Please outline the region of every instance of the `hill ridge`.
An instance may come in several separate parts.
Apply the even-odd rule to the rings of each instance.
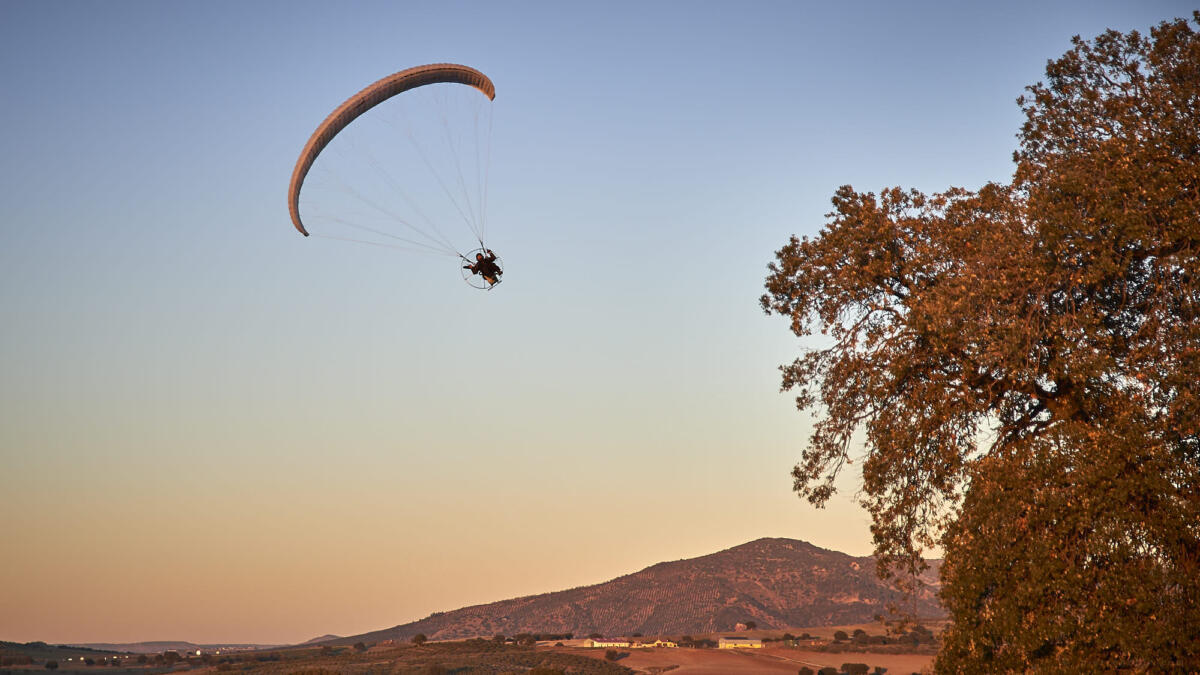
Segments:
[[[387,640],[406,641],[419,632],[434,640],[534,633],[625,635],[640,633],[646,635],[704,633],[733,630],[738,622],[753,621],[761,628],[769,628],[864,623],[887,614],[889,605],[900,605],[924,618],[945,615],[936,598],[938,560],[931,560],[931,569],[922,578],[924,585],[914,598],[906,598],[891,584],[878,578],[873,557],[855,557],[795,539],[765,537],[702,556],[661,562],[605,582],[437,612],[414,622],[327,642],[333,644]]]

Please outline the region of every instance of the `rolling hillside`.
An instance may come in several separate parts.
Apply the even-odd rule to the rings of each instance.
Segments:
[[[945,615],[936,599],[936,573],[941,561],[932,561],[926,580],[930,585],[917,598],[905,600],[900,593],[877,577],[872,557],[857,558],[792,539],[765,538],[699,558],[662,563],[601,584],[463,608],[388,629],[336,640],[329,644],[351,644],[357,641],[407,640],[419,632],[434,640],[523,633],[572,633],[580,637],[595,632],[607,636],[703,633],[732,630],[738,622],[754,621],[760,629],[862,623],[887,612],[887,605],[897,603],[925,618]]]

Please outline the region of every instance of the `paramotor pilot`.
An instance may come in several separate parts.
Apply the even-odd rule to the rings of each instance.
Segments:
[[[476,262],[464,265],[463,269],[471,270],[472,274],[481,276],[488,283],[489,288],[500,282],[502,271],[496,262],[497,256],[489,249],[485,249],[487,256],[485,257],[483,252],[477,253],[475,257]]]

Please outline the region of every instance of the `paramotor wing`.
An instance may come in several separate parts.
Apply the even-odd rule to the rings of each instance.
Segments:
[[[383,78],[365,88],[340,105],[315,130],[299,156],[291,178],[288,197],[290,215],[295,228],[305,236],[309,235],[301,219],[299,211],[299,197],[305,178],[319,154],[339,132],[361,115],[389,98],[418,87],[438,83],[454,83],[466,85],[477,89],[490,99],[494,99],[495,93],[494,85],[488,77],[473,68],[456,64],[442,63],[413,67]]]

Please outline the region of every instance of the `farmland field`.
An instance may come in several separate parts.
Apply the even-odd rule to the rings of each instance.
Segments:
[[[777,647],[745,650],[701,649],[644,649],[620,650],[622,654],[629,654],[617,660],[618,664],[639,672],[649,672],[674,666],[670,671],[673,675],[710,675],[764,673],[786,673],[793,675],[805,665],[815,671],[827,666],[838,667],[845,663],[865,663],[873,669],[878,666],[886,668],[889,675],[905,675],[931,669],[934,656],[929,654],[887,654],[850,652],[832,653]],[[606,649],[550,648],[555,651],[563,651],[603,659]]]

